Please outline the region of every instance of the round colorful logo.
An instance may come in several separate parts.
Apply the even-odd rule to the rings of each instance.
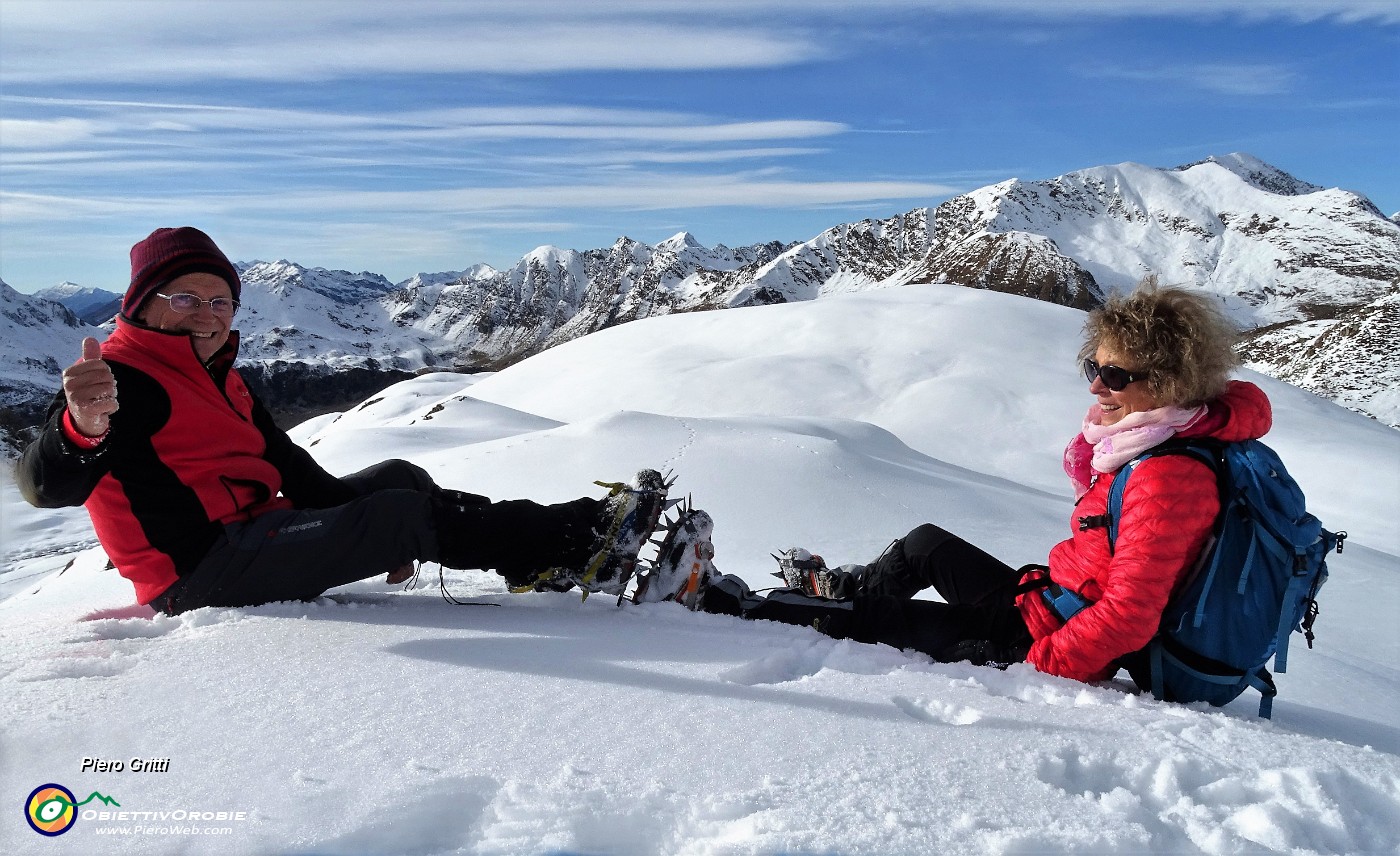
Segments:
[[[50,783],[36,788],[28,797],[25,804],[27,822],[36,832],[48,836],[59,836],[71,828],[77,817],[74,793],[61,785]]]

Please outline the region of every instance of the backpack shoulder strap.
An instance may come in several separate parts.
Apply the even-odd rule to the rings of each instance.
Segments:
[[[1227,444],[1221,441],[1204,438],[1192,439],[1172,438],[1140,454],[1121,467],[1115,475],[1110,486],[1107,509],[1107,531],[1110,554],[1114,551],[1118,532],[1124,494],[1128,479],[1139,464],[1147,459],[1163,455],[1189,455],[1206,464],[1216,474],[1218,487],[1223,492],[1225,488],[1223,476],[1226,470],[1223,460],[1224,450]]]

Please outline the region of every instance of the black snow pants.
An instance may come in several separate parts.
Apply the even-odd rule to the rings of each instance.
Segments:
[[[205,606],[248,606],[276,601],[313,599],[331,588],[389,573],[411,561],[436,561],[454,568],[495,569],[513,583],[554,565],[570,567],[587,560],[594,539],[593,526],[601,511],[602,501],[589,498],[548,506],[524,500],[493,502],[484,497],[439,488],[425,470],[405,461],[392,459],[342,479],[360,495],[355,500],[333,508],[276,510],[246,522],[230,524],[193,572],[184,575],[151,604],[170,615]]]
[[[1023,659],[1032,639],[1014,602],[1020,573],[980,549],[932,524],[923,524],[895,542],[874,563],[849,573],[835,588],[845,596],[838,600],[807,596],[794,589],[779,589],[763,597],[754,593],[737,577],[727,575],[709,587],[704,604],[705,611],[808,626],[834,637],[918,650],[940,661],[1007,662]],[[909,598],[932,587],[947,603]]]

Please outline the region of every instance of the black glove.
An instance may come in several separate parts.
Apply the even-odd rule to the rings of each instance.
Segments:
[[[1004,669],[1011,663],[1024,661],[1030,647],[1024,645],[1002,646],[990,640],[963,640],[950,648],[944,660],[948,662],[961,662],[965,661],[978,666],[991,666],[995,668]]]

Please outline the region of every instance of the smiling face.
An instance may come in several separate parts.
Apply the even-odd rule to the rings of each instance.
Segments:
[[[1146,379],[1131,382],[1120,391],[1110,390],[1101,378],[1096,377],[1091,383],[1089,391],[1096,396],[1101,409],[1100,424],[1107,426],[1116,424],[1132,413],[1155,409],[1161,405],[1150,392]],[[1095,354],[1095,361],[1101,366],[1116,365],[1135,375],[1145,373],[1141,367],[1133,364],[1120,357],[1106,345],[1100,345]]]
[[[172,310],[169,301],[153,292],[139,311],[136,320],[150,328],[189,335],[196,353],[201,361],[206,362],[228,342],[233,317],[217,315],[206,301],[193,314],[181,314]],[[205,301],[220,297],[231,299],[233,295],[229,284],[221,277],[213,274],[197,272],[178,277],[157,290],[160,294],[173,295],[179,293],[193,294]]]

